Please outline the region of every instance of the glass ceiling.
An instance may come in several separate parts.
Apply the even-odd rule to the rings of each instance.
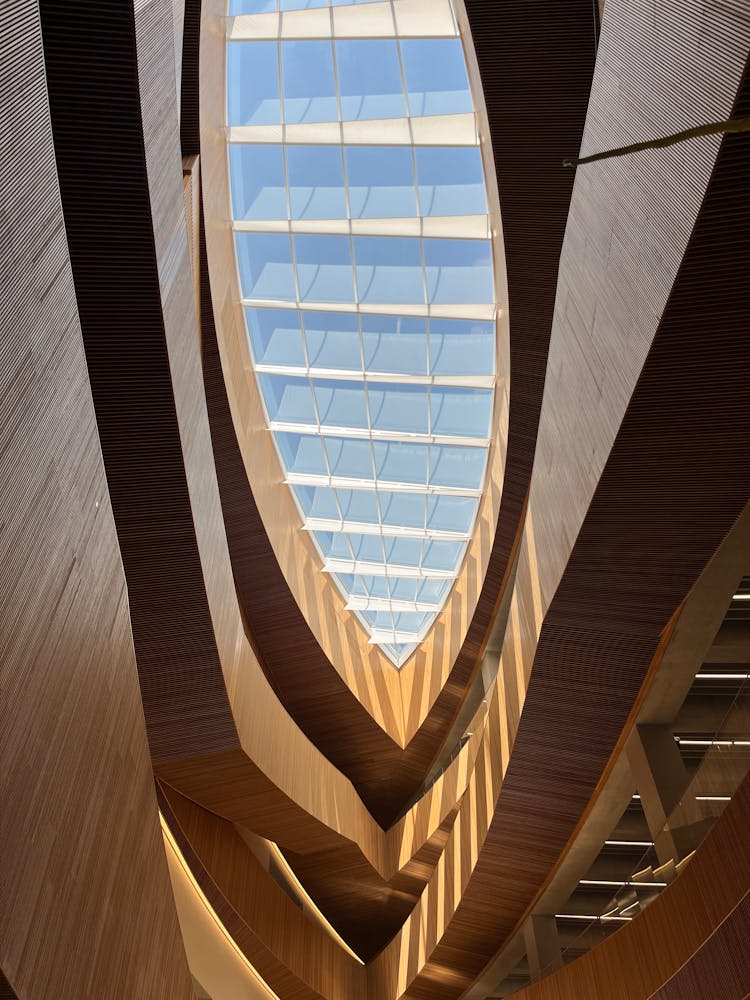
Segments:
[[[374,642],[400,667],[427,634],[460,571],[484,488],[495,387],[495,288],[486,191],[475,112],[462,45],[450,1],[374,0],[231,0],[227,31],[227,133],[237,265],[251,353],[268,420],[290,487],[323,563]]]

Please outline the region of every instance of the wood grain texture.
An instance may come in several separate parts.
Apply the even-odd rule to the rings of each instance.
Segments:
[[[586,955],[552,975],[517,994],[520,1000],[595,1000],[605,995],[610,1000],[704,1000],[709,996],[729,1000],[744,1000],[750,990],[750,965],[747,961],[747,944],[750,933],[750,855],[746,834],[750,821],[750,777],[746,779],[681,876],[667,887],[640,915]]]
[[[47,96],[38,4],[21,0],[0,10],[0,233],[0,648],[2,652],[2,885],[0,962],[9,983],[0,992],[27,1000],[114,997],[190,998],[194,995],[179,930],[162,848],[128,612],[128,600],[91,397],[59,193]]]
[[[232,824],[200,808],[169,789],[163,788],[160,794],[161,808],[192,872],[221,921],[264,980],[283,1000],[361,1000],[365,994],[365,970],[328,934],[307,917],[263,868]]]
[[[258,401],[251,415],[248,402],[237,420],[241,426],[261,422],[243,446],[238,442],[226,389],[234,371],[251,380],[243,323],[216,287],[211,315],[209,285],[203,310],[206,380],[219,483],[238,593],[256,653],[274,689],[305,733],[352,780],[378,822],[388,825],[423,782],[451,728],[485,644],[505,584],[528,485],[551,325],[558,260],[573,177],[546,158],[550,136],[528,126],[541,104],[551,110],[559,152],[579,146],[595,51],[589,46],[591,6],[583,1],[562,10],[546,3],[503,5],[504,45],[498,48],[485,22],[496,14],[495,5],[467,4],[485,87],[492,143],[500,182],[503,218],[508,208],[510,224],[504,243],[513,260],[509,307],[517,337],[510,342],[512,468],[481,537],[482,558],[470,557],[466,567],[477,591],[449,606],[426,647],[398,676],[375,650],[344,672],[341,667],[361,645],[360,627],[351,620],[344,640],[338,638],[343,625],[325,617],[341,600],[332,582],[318,595],[313,583],[320,578],[312,548],[306,557],[302,598],[299,581],[293,594],[277,560],[283,549],[287,573],[298,573],[304,541],[295,527],[299,516],[281,481]],[[204,88],[204,148],[226,174],[222,135],[208,127],[208,112],[223,114],[221,78],[212,76]],[[223,348],[230,358],[222,373],[214,317],[220,317],[219,326],[236,324],[241,344]],[[204,66],[215,65],[219,45],[214,28],[206,28]],[[209,206],[209,234],[216,243],[216,212]],[[211,206],[216,203],[217,177],[209,178]],[[229,259],[218,268],[222,276],[235,273]],[[407,746],[402,748],[391,738],[400,728]],[[186,67],[184,80],[198,75],[197,69]],[[270,525],[275,532],[273,546],[265,530]],[[499,501],[498,532],[493,531]],[[267,493],[262,517],[258,506]],[[508,61],[508,53],[525,53]],[[534,60],[525,56],[533,45]],[[194,129],[186,140],[195,144]],[[197,82],[188,93],[197,96]],[[233,395],[247,391],[241,384]]]
[[[442,859],[451,881],[438,868],[405,930],[376,960],[385,979],[373,977],[373,998],[389,991],[395,979],[404,997],[458,996],[515,927],[543,885],[580,818],[619,739],[666,625],[746,502],[750,487],[750,453],[740,414],[746,408],[750,369],[746,337],[748,291],[743,272],[748,252],[747,143],[726,138],[713,178],[714,146],[671,154],[690,164],[690,193],[674,182],[674,160],[654,158],[648,171],[621,163],[579,174],[568,232],[562,258],[559,300],[570,301],[564,315],[557,314],[550,355],[566,364],[550,363],[522,555],[501,666],[501,697],[490,706],[490,732],[500,729],[489,754],[494,791],[470,785]],[[649,13],[613,2],[609,12],[613,61],[620,69],[621,104],[612,105],[608,62],[600,90],[597,70],[589,115],[631,129],[637,111],[648,134],[656,93],[667,108],[685,86],[710,95],[718,114],[732,107],[742,75],[748,40],[746,9],[724,10],[706,27],[699,2],[683,13],[669,66],[662,59],[674,12],[646,4]],[[613,240],[611,255],[589,255],[586,281],[577,271],[579,233],[593,242],[609,233],[631,234],[634,207],[648,198],[661,201],[661,211],[641,220],[647,229],[631,238],[648,248],[660,238],[649,231],[671,224],[660,271],[647,271],[651,281],[618,282],[618,268],[632,260]],[[625,36],[659,76],[632,74],[620,47]],[[704,57],[706,31],[721,50],[724,73],[717,82],[714,58]],[[614,317],[605,307],[620,300],[624,306]],[[608,25],[605,19],[601,45],[607,45]],[[572,317],[589,315],[589,326]]]

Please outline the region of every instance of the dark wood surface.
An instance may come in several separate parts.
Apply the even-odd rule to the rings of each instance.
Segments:
[[[128,612],[128,601],[88,378],[59,193],[48,105],[38,4],[19,0],[0,8],[0,456],[0,649],[2,653],[2,800],[0,818],[2,918],[0,994],[29,1000],[130,997],[190,998],[194,994],[177,922],[161,839]]]

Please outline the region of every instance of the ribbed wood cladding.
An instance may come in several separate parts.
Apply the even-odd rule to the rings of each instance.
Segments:
[[[17,1000],[17,996],[8,982],[4,974],[0,970],[0,1000]]]
[[[194,995],[180,935],[161,840],[128,611],[128,603],[88,378],[55,166],[38,6],[33,0],[18,0],[0,7],[0,232],[0,647],[2,651],[2,889],[1,996],[34,1000],[72,998],[159,997],[186,1000]]]
[[[496,0],[464,0],[482,81],[499,188],[509,296],[511,371],[511,395],[508,444],[502,500],[493,550],[482,593],[450,682],[463,693],[486,643],[502,592],[502,584],[518,537],[533,465],[555,301],[559,261],[574,181],[573,172],[561,169],[562,160],[581,145],[596,56],[595,15],[588,0],[560,4],[552,0],[512,0],[499,5]]]
[[[405,749],[400,749],[367,712],[320,648],[279,567],[255,503],[233,427],[221,371],[205,259],[202,267],[204,352],[207,393],[222,504],[235,577],[249,635],[266,675],[290,714],[321,751],[350,778],[378,823],[387,827],[419,789],[451,729],[485,645],[504,587],[528,486],[544,378],[559,258],[574,175],[559,168],[563,157],[580,146],[594,59],[592,8],[588,0],[578,0],[564,8],[545,2],[503,4],[501,44],[497,44],[498,9],[495,3],[467,2],[482,74],[500,185],[510,286],[512,380],[509,454],[497,535],[477,607],[451,674],[421,727]],[[183,99],[197,97],[197,87],[185,83],[198,73],[193,64],[183,70]],[[551,119],[553,136],[536,126],[540,106]],[[194,143],[194,134],[183,125],[183,143]],[[183,108],[183,122],[192,121],[195,111]],[[192,45],[184,50],[186,57],[198,54]]]
[[[745,265],[750,253],[750,200],[746,194],[750,169],[750,143],[741,135],[725,137],[702,205],[650,349],[572,550],[567,559],[563,540],[556,551],[540,542],[542,523],[536,525],[541,593],[560,579],[544,618],[509,763],[479,859],[469,876],[453,920],[403,996],[418,998],[459,996],[516,926],[565,848],[622,733],[665,627],[750,496],[750,442],[743,417],[747,410],[750,370],[747,331],[750,297]],[[726,37],[725,78],[712,92],[717,102],[736,89],[737,72],[747,48],[740,21],[713,21],[712,32]],[[680,225],[689,227],[692,205],[673,185],[673,173],[654,169],[650,175],[652,186],[665,185]],[[613,196],[607,169],[586,172],[587,197]],[[567,392],[580,403],[578,387],[560,377],[544,404],[557,414]],[[532,488],[532,515],[535,488],[562,491],[557,474],[541,469],[538,456]],[[559,439],[560,430],[544,411],[541,420],[539,450]],[[654,100],[644,78],[634,80],[641,107],[652,108]],[[675,153],[710,167],[712,148]],[[626,339],[619,357],[638,370],[638,359]],[[645,310],[630,336],[647,336],[649,317]],[[735,105],[738,112],[747,102],[747,74]],[[691,48],[677,49],[676,63],[690,62]],[[626,187],[634,168],[618,167]],[[577,325],[582,338],[591,338],[591,329]],[[577,299],[586,302],[586,285],[579,286]],[[655,282],[669,272],[646,272]],[[622,22],[640,15],[629,7]],[[569,447],[580,448],[580,435]]]
[[[206,597],[182,453],[167,348],[145,155],[133,4],[124,3],[103,8],[98,2],[44,0],[41,6],[51,110],[60,183],[86,353],[120,545],[131,595],[131,616],[152,756],[156,759],[177,754],[197,754],[239,747],[227,700]],[[163,68],[164,89],[175,86],[169,46],[160,46],[171,62]],[[179,636],[179,657],[175,656],[175,637]]]
[[[750,935],[750,857],[746,836],[750,823],[750,777],[746,779],[681,876],[667,888],[639,916],[580,959],[517,994],[519,1000],[643,1000],[708,1000],[744,1000],[750,992],[750,964],[747,960],[747,946]]]
[[[319,926],[311,922],[262,866],[232,824],[202,809],[169,788],[163,787],[159,793],[160,806],[196,880],[229,933],[268,985],[284,1000],[362,1000],[366,993],[365,969]]]

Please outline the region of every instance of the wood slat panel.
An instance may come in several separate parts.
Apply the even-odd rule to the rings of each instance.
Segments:
[[[163,855],[129,618],[127,594],[92,403],[58,187],[48,106],[38,4],[22,0],[0,8],[0,329],[0,648],[2,652],[2,900],[1,965],[21,998],[156,997],[185,999],[194,996]],[[2,996],[15,996],[3,977]]]

